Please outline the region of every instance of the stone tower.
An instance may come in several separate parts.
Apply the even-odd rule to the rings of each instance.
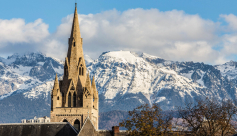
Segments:
[[[75,6],[75,10],[72,27],[70,38],[68,40],[68,49],[67,56],[65,59],[64,71],[63,80],[58,81],[57,73],[56,75],[53,89],[51,95],[51,112],[50,116],[51,118],[51,122],[70,122],[76,129],[80,130],[86,118],[89,116],[95,128],[98,129],[98,115],[99,111],[98,102],[99,100],[94,77],[93,78],[92,83],[88,72],[88,75],[86,70],[87,70],[84,58],[82,45],[83,43],[80,32],[79,25],[77,10],[77,6]]]

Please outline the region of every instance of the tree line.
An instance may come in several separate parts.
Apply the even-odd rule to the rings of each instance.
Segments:
[[[237,111],[236,102],[228,100],[220,102],[216,100],[206,98],[205,100],[198,100],[196,104],[190,103],[182,107],[177,107],[176,110],[168,113],[163,111],[158,104],[153,104],[151,107],[147,104],[142,105],[129,112],[129,118],[123,120],[119,125],[126,128],[130,136],[165,136],[180,135],[187,136],[185,135],[196,136],[231,136],[236,133],[234,126],[236,123],[236,113]],[[174,112],[176,114],[176,118],[173,117]]]

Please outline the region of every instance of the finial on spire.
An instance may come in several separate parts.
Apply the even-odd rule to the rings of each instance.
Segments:
[[[75,7],[77,7],[77,1],[75,4]]]

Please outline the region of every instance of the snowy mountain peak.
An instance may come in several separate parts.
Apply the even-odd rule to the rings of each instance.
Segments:
[[[150,55],[146,53],[143,53],[139,56],[143,58],[158,59],[156,58],[163,59],[161,58],[156,56]]]
[[[236,79],[237,77],[237,62],[233,61],[229,61],[229,62],[224,63],[226,64],[219,65],[215,65],[215,68],[219,70],[220,70],[220,71],[224,77],[227,76],[229,80],[230,79]]]
[[[0,88],[1,90],[0,95],[8,95],[18,90],[27,89],[37,86],[41,84],[46,81],[51,80],[54,78],[56,72],[57,73],[62,76],[63,72],[63,65],[59,62],[54,59],[45,56],[44,54],[38,52],[36,53],[26,53],[21,55],[17,54],[12,55],[10,56],[6,59],[2,59],[0,63]]]
[[[84,57],[86,64],[87,65],[88,65],[94,61],[90,56],[85,54]]]
[[[99,60],[111,60],[120,61],[120,62],[133,64],[138,63],[140,62],[142,58],[138,57],[139,56],[133,53],[134,52],[126,51],[113,51],[111,52],[107,52],[102,54],[99,58]]]
[[[234,61],[221,65],[214,66],[202,63],[169,61],[158,57],[143,53],[136,53],[128,51],[113,51],[111,52],[104,52],[97,60],[93,61],[89,56],[85,55],[85,59],[87,63],[87,68],[91,76],[95,76],[95,80],[100,99],[100,111],[121,110],[130,110],[144,103],[159,103],[164,110],[170,110],[177,106],[182,106],[188,103],[195,103],[196,100],[208,97],[212,98],[216,98],[221,101],[223,99],[237,99],[237,77],[236,79],[237,71],[236,66]],[[0,62],[0,91],[0,99],[7,99],[12,97],[15,92],[21,92],[24,99],[30,99],[33,101],[43,101],[47,99],[50,103],[50,92],[52,88],[55,75],[57,73],[62,76],[63,72],[63,64],[55,59],[40,54],[19,55],[11,64]]]

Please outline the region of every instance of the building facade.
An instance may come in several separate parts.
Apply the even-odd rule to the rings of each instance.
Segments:
[[[22,118],[21,123],[49,123],[50,122],[50,118],[46,116],[37,118],[35,115],[34,119],[26,120],[27,119],[23,119]]]
[[[90,78],[89,73],[87,75],[87,70],[84,58],[82,44],[83,46],[83,41],[81,37],[78,18],[77,10],[77,6],[75,6],[75,9],[73,21],[70,38],[68,40],[68,50],[67,55],[65,59],[64,72],[63,79],[59,81],[56,73],[56,75],[53,89],[51,95],[51,112],[50,114],[51,122],[68,122],[72,124],[79,131],[88,116],[97,130],[98,128],[98,116],[99,110],[98,104],[99,100],[94,77],[93,78],[92,83]]]

